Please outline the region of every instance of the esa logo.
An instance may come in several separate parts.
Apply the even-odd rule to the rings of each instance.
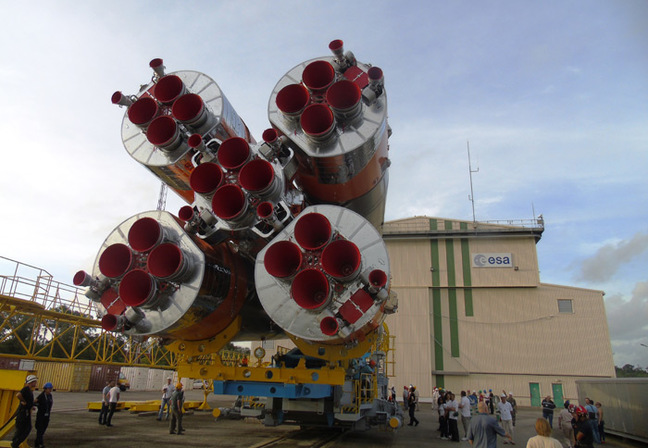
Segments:
[[[512,253],[480,253],[478,254],[474,254],[472,259],[473,261],[473,267],[512,267]]]

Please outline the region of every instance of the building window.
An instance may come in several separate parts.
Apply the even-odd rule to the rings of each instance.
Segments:
[[[559,313],[573,313],[573,301],[570,299],[558,299],[558,307]]]

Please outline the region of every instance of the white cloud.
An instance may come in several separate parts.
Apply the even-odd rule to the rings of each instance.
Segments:
[[[630,239],[614,243],[607,244],[602,247],[591,257],[582,261],[580,272],[577,275],[576,279],[580,281],[585,281],[595,283],[602,283],[612,278],[621,267],[648,250],[648,233],[639,232]]]

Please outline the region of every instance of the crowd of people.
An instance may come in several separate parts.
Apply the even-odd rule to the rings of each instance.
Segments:
[[[505,437],[504,444],[516,445],[515,432],[517,404],[512,392],[503,391],[497,397],[492,390],[461,391],[458,398],[452,391],[435,388],[433,393],[432,402],[433,409],[437,411],[439,427],[440,439],[456,442],[467,441],[478,448],[495,448],[497,436]],[[526,448],[593,448],[595,443],[600,444],[605,443],[603,409],[600,402],[595,402],[589,398],[585,398],[585,406],[571,405],[568,399],[557,417],[558,429],[564,437],[564,444],[552,437],[555,405],[551,397],[547,396],[542,402],[542,417],[537,419],[535,425],[536,435],[527,441]],[[419,422],[415,415],[418,404],[418,392],[414,385],[404,386],[403,395],[403,406],[410,416],[409,426],[418,426]],[[463,437],[460,438],[459,421],[461,421]],[[395,397],[395,391],[392,387],[392,397]]]

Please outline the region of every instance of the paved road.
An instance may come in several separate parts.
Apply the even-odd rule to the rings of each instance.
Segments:
[[[157,422],[153,414],[132,414],[128,412],[118,412],[113,418],[114,427],[108,428],[97,424],[98,413],[87,411],[87,401],[99,401],[100,392],[82,393],[54,392],[55,403],[51,421],[45,437],[46,447],[138,448],[199,447],[215,447],[236,448],[262,446],[274,439],[288,435],[297,429],[293,426],[265,427],[257,419],[235,420],[215,420],[209,412],[186,413],[184,420],[187,434],[180,436],[169,434],[166,422]],[[422,422],[418,427],[405,426],[396,432],[391,432],[375,429],[365,432],[348,432],[323,446],[330,448],[371,447],[391,447],[395,448],[432,446],[443,448],[471,448],[468,442],[451,442],[438,439],[437,417],[428,404],[422,403],[416,417]],[[525,447],[528,438],[535,435],[534,427],[535,421],[541,414],[540,409],[521,409],[518,414],[515,438],[518,446]],[[159,392],[139,392],[129,391],[122,394],[122,400],[136,401],[159,399]],[[645,445],[627,442],[619,438],[609,437],[606,447],[616,448],[645,447]],[[229,407],[234,399],[209,395],[208,402],[211,407]],[[189,390],[187,394],[187,400],[202,400],[203,395],[201,390]],[[308,440],[284,442],[281,446],[312,446]],[[562,435],[556,430],[554,436],[562,441]],[[504,448],[503,439],[498,439],[498,447]],[[34,435],[33,431],[28,440],[33,445]],[[460,433],[464,435],[460,423]]]

